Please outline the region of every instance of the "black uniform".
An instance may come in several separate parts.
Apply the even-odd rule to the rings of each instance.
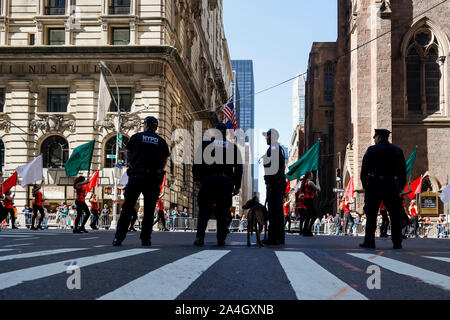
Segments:
[[[268,238],[267,241],[268,244],[285,244],[285,238],[283,204],[283,199],[287,185],[285,175],[285,152],[278,142],[277,144],[269,147],[264,158],[264,162],[265,174],[264,178],[266,186],[266,196],[268,208],[269,218]]]
[[[143,242],[149,242],[151,238],[153,217],[153,213],[160,191],[159,187],[163,180],[165,172],[163,171],[167,157],[170,155],[167,142],[152,130],[147,131],[135,134],[130,139],[126,147],[131,154],[128,171],[127,172],[129,179],[127,186],[125,188],[125,200],[122,206],[122,211],[118,223],[115,239],[120,244],[125,238],[132,217],[135,213],[135,204],[142,192],[144,196],[144,215],[142,223],[140,238]]]
[[[364,209],[367,219],[364,244],[375,247],[375,235],[377,214],[382,200],[390,215],[392,238],[394,245],[401,246],[401,217],[399,209],[401,208],[400,192],[404,187],[406,183],[406,164],[403,152],[400,148],[390,143],[387,139],[383,139],[376,145],[369,147],[363,159],[360,179],[365,190],[365,204]]]
[[[193,167],[193,177],[194,181],[201,182],[201,186],[198,196],[199,211],[198,218],[197,233],[196,237],[198,241],[203,242],[208,221],[214,211],[217,221],[217,239],[219,244],[224,242],[227,235],[228,218],[230,217],[230,209],[232,205],[232,193],[234,188],[240,189],[243,169],[242,164],[242,159],[239,150],[235,144],[228,141],[219,140],[213,139],[202,142],[202,146],[196,150],[196,154]],[[221,160],[208,161],[205,157],[211,156],[214,160],[216,156]],[[222,152],[223,157],[219,157]]]

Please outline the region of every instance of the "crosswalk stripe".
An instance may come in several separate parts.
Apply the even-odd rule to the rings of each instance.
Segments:
[[[0,252],[11,251],[16,250],[14,249],[0,249]]]
[[[0,238],[29,238],[32,236],[30,235],[14,234],[0,234]]]
[[[22,283],[26,281],[30,281],[39,279],[62,273],[67,271],[69,265],[76,260],[76,266],[80,267],[84,267],[108,261],[127,257],[147,253],[158,249],[129,249],[131,250],[126,250],[98,255],[67,260],[48,264],[4,273],[0,274],[0,290],[8,288]]]
[[[450,257],[441,257],[427,256],[423,256],[427,258],[443,261],[446,262],[450,262]]]
[[[368,300],[365,296],[361,294],[350,286],[326,270],[305,254],[301,252],[293,252],[275,251],[276,255],[290,282],[299,300]]]
[[[50,250],[31,252],[32,253],[25,253],[12,255],[2,256],[0,257],[0,261],[19,259],[25,258],[38,257],[49,255],[64,253],[78,251],[82,250],[86,250],[89,248],[66,248],[62,249]]]
[[[348,253],[348,254],[361,259],[371,262],[396,273],[408,276],[418,279],[426,283],[440,287],[446,290],[450,290],[450,277],[437,273],[421,268],[399,261],[381,256],[373,257],[373,254],[355,253]]]
[[[205,271],[221,258],[230,252],[230,250],[205,250],[186,257],[166,265],[143,276],[103,296],[98,300],[174,300],[184,291]]]
[[[10,245],[6,245],[2,247],[8,248],[11,247],[24,246],[32,245],[32,243],[26,243],[24,244],[20,244]]]

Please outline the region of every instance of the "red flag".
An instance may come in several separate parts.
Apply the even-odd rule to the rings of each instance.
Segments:
[[[290,190],[290,181],[286,180],[287,182],[287,186],[285,192],[287,194],[289,194]]]
[[[166,175],[164,175],[163,181],[159,188],[160,188],[160,197],[161,195],[161,194],[164,188],[166,181]]]
[[[99,170],[97,170],[93,175],[90,180],[87,186],[86,190],[86,194],[90,192],[94,187],[98,187],[99,177]]]
[[[15,186],[17,183],[17,172],[13,172],[15,173],[9,178],[5,181],[3,182],[2,191],[4,193],[8,190]]]
[[[414,181],[410,184],[412,192],[408,194],[408,197],[412,200],[415,196],[416,194],[420,194],[421,192],[422,182],[423,178],[421,175],[419,178]],[[408,192],[409,190],[407,185],[404,190],[404,192]]]
[[[354,187],[353,178],[352,176],[348,184],[344,193],[344,197],[346,194],[350,199],[354,197]]]

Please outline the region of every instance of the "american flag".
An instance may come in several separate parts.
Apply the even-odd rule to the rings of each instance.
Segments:
[[[229,121],[227,122],[227,126],[231,129],[232,127],[235,131],[236,130],[238,125],[235,111],[233,99],[231,99],[231,101],[223,108],[222,112]]]

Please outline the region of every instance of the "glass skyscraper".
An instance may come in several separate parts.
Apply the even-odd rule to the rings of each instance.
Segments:
[[[255,129],[254,96],[255,92],[254,85],[253,60],[232,60],[232,68],[236,74],[236,82],[240,97],[239,102],[236,106],[236,113],[238,120],[238,127],[243,130],[246,131],[250,129]],[[256,192],[258,187],[257,164],[252,168],[253,186],[253,191]],[[254,146],[253,142],[255,137],[251,137],[251,149],[253,154]]]

